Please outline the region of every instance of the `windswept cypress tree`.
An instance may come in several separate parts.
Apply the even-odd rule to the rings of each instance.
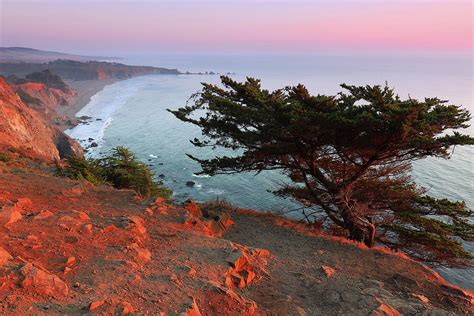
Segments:
[[[203,84],[203,91],[192,97],[192,104],[171,112],[180,120],[191,123],[201,128],[204,138],[191,140],[196,147],[218,147],[234,150],[233,154],[204,159],[189,156],[201,164],[203,173],[210,175],[250,171],[280,170],[290,178],[293,184],[281,188],[276,194],[291,197],[307,206],[318,206],[325,217],[346,230],[349,238],[362,242],[371,248],[375,241],[400,249],[421,260],[456,264],[465,263],[471,256],[457,239],[472,241],[474,237],[474,226],[467,221],[473,215],[463,202],[453,202],[446,199],[439,200],[424,194],[425,190],[414,183],[410,176],[412,162],[429,156],[449,159],[451,146],[474,144],[474,139],[453,130],[467,128],[470,117],[468,111],[437,98],[427,98],[422,101],[400,98],[387,86],[356,86],[342,85],[344,91],[334,96],[310,95],[303,85],[271,91],[262,89],[258,79],[249,78],[243,84],[223,75],[222,86]]]

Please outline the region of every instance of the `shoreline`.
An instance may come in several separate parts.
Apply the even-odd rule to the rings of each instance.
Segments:
[[[70,101],[69,105],[64,107],[58,107],[56,110],[59,115],[65,115],[74,118],[77,113],[88,104],[93,96],[103,90],[107,86],[119,81],[121,79],[108,79],[106,80],[95,80],[73,81],[67,80],[66,83],[77,92],[77,96],[73,97]]]

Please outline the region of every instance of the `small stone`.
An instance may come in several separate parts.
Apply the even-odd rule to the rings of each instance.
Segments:
[[[130,247],[131,249],[135,251],[135,258],[138,263],[142,263],[143,264],[151,260],[151,253],[147,248],[143,248],[138,245],[137,243],[133,243]]]
[[[32,199],[27,198],[23,197],[25,198],[18,198],[16,203],[15,203],[17,207],[24,209],[27,207],[32,206],[33,204],[31,200]]]
[[[154,214],[152,209],[150,208],[146,208],[145,211],[148,215],[152,216]]]
[[[80,230],[81,233],[90,234],[92,233],[92,224],[88,224],[83,226],[82,226]]]
[[[0,265],[4,265],[4,264],[8,263],[8,261],[13,259],[13,257],[2,247],[0,247]]]
[[[147,230],[146,231],[145,223],[144,219],[138,216],[134,215],[133,216],[129,216],[128,219],[131,223],[127,228],[132,229],[132,231],[139,233],[137,234],[145,235]]]
[[[71,256],[72,257],[68,257],[66,264],[67,265],[69,266],[74,264],[76,261],[75,257]]]
[[[429,303],[429,299],[425,296],[421,294],[412,294],[419,299],[424,303],[427,304]]]
[[[110,225],[106,227],[103,230],[104,233],[108,233],[117,231],[119,229],[114,225]]]
[[[6,226],[6,225],[14,223],[22,219],[22,216],[15,206],[3,206],[1,211],[0,212],[0,224]]]
[[[186,184],[186,186],[190,187],[194,187],[195,183],[194,181],[187,181]]]
[[[165,202],[165,199],[161,197],[157,198],[154,202],[156,205],[157,203],[157,205]]]
[[[135,313],[135,309],[130,303],[126,302],[122,302],[122,314],[130,314]]]
[[[23,288],[42,294],[55,297],[66,296],[68,293],[68,288],[66,284],[57,276],[44,271],[37,268],[30,263],[27,263],[22,267],[20,271],[24,278],[21,284]]]
[[[86,221],[90,220],[90,218],[87,213],[80,211],[82,212],[77,213],[79,214],[79,218],[84,221]]]
[[[189,272],[188,270],[188,275],[193,278],[194,278],[197,272],[194,268],[190,268]]]
[[[39,220],[45,219],[50,217],[54,215],[53,213],[47,210],[45,212],[44,210],[42,211],[34,217],[34,219]]]
[[[332,277],[336,272],[336,270],[328,266],[321,266],[321,268],[325,274],[328,278]]]
[[[379,299],[377,299],[378,303],[380,304],[376,309],[372,310],[370,314],[368,315],[379,316],[385,315],[390,316],[401,316],[400,312],[391,306],[385,303]]]
[[[105,304],[105,300],[98,300],[100,301],[95,301],[90,303],[89,307],[89,311],[92,311],[99,308],[103,305]]]
[[[191,215],[195,217],[199,217],[203,216],[203,213],[193,199],[188,199],[186,203],[186,209]]]
[[[6,191],[0,191],[0,202],[10,202],[12,201],[12,197],[10,192]]]

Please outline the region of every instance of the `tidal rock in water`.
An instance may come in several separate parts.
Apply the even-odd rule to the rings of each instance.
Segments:
[[[166,178],[165,177],[165,175],[164,174],[160,174],[158,177],[162,179]]]
[[[92,142],[90,146],[91,147],[98,147],[98,144],[96,142]]]
[[[95,139],[91,138],[88,138],[88,141],[93,141]]]
[[[194,187],[195,183],[194,181],[187,181],[186,184],[186,186],[190,187]]]

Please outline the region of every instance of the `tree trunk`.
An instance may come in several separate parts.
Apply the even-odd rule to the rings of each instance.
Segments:
[[[350,210],[344,209],[342,213],[342,217],[344,221],[345,227],[349,232],[349,239],[357,241],[362,242],[368,247],[374,247],[375,231],[375,226],[369,218],[366,219],[353,214]]]

